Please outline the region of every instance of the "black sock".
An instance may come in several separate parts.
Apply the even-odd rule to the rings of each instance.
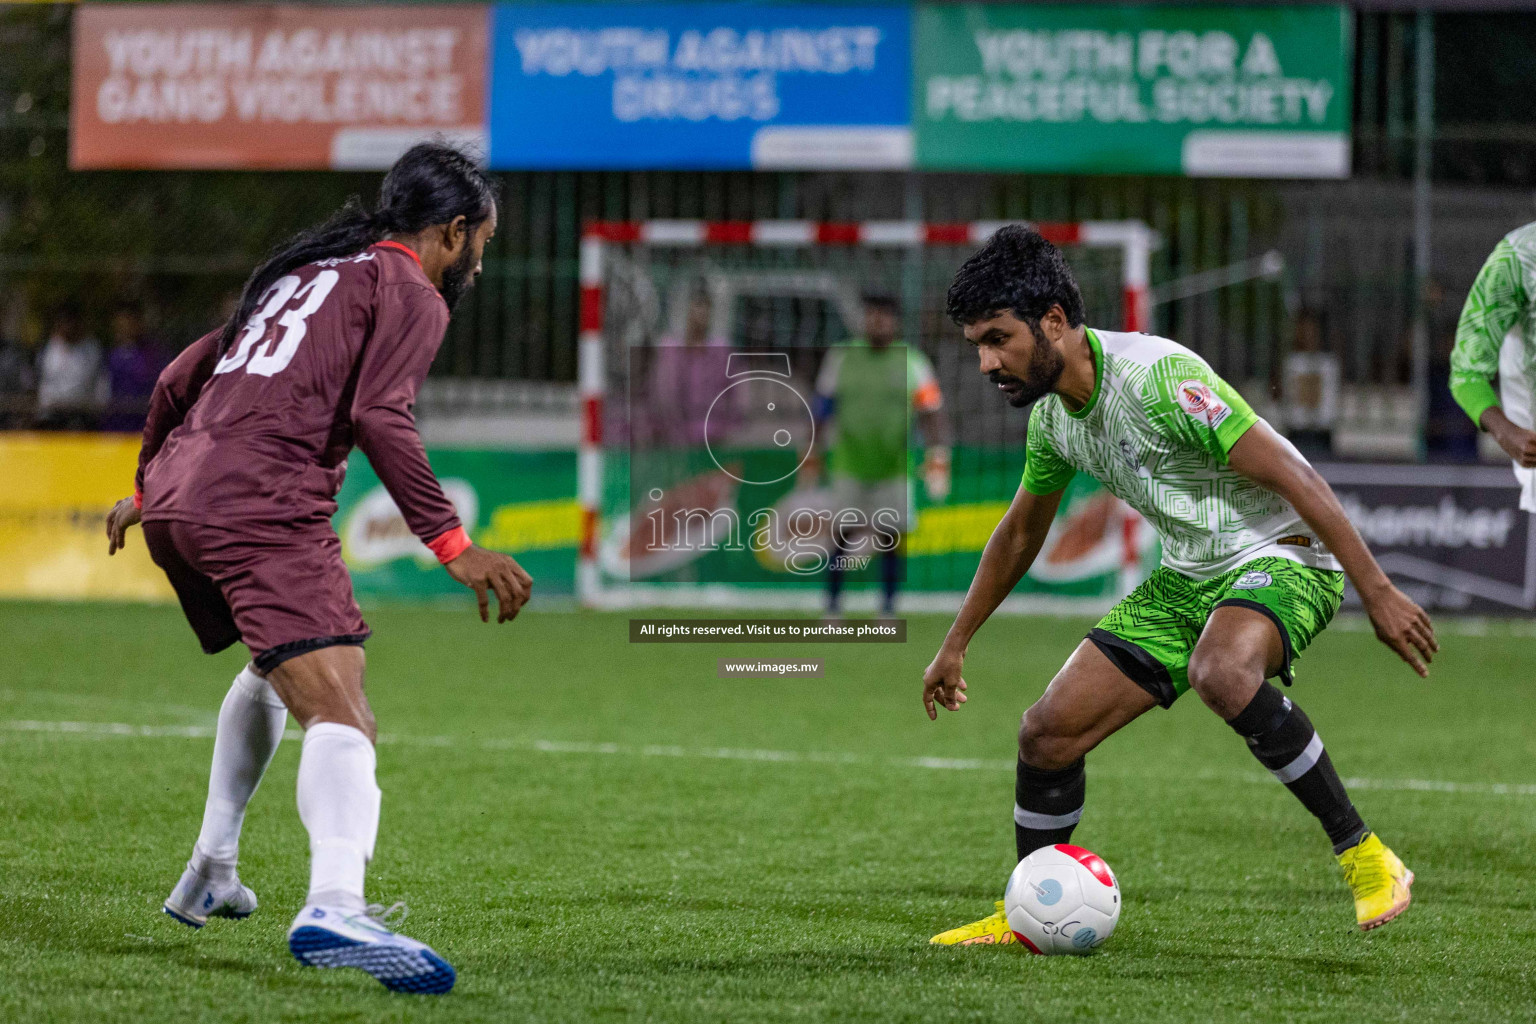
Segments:
[[[1266,682],[1262,685],[1250,704],[1229,723],[1238,734],[1244,737],[1257,759],[1283,783],[1321,823],[1338,854],[1358,843],[1366,831],[1366,826],[1350,801],[1319,736],[1305,714],[1275,687]]]
[[[828,566],[827,594],[828,598],[828,611],[833,614],[837,613],[839,609],[841,592],[843,583],[844,571],[841,567],[842,560],[845,556],[844,549],[840,546],[835,549]]]
[[[1054,844],[1068,842],[1084,808],[1086,785],[1085,762],[1081,757],[1074,763],[1059,770],[1040,770],[1018,761],[1016,772],[1016,803],[1014,814],[1017,857],[1021,860],[1036,850]]]
[[[896,549],[882,553],[882,588],[883,592],[882,613],[888,616],[893,615],[895,610],[895,604],[901,568],[901,555]]]

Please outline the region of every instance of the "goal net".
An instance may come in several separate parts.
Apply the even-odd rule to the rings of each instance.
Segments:
[[[979,373],[975,352],[943,314],[946,291],[956,268],[1004,223],[647,221],[590,223],[582,241],[579,388],[584,408],[578,486],[585,521],[577,576],[579,597],[588,605],[815,609],[822,600],[826,561],[845,549],[803,527],[836,511],[835,485],[817,470],[827,438],[815,438],[817,377],[829,352],[863,332],[863,298],[875,293],[897,303],[901,345],[922,353],[932,366],[952,444],[948,490],[916,470],[927,439],[916,429],[900,533],[904,570],[901,607],[910,611],[954,608],[970,581],[982,548],[1018,486],[1023,466],[1024,411],[1011,408]],[[1146,524],[1081,474],[1071,485],[1047,546],[1007,606],[1017,610],[1087,610],[1105,606],[1135,581],[1154,552]],[[1064,250],[1082,291],[1090,326],[1141,331],[1148,326],[1148,264],[1156,235],[1141,221],[1034,224]],[[848,610],[873,609],[881,570],[876,557],[844,561]],[[866,554],[879,547],[876,530],[865,539]]]

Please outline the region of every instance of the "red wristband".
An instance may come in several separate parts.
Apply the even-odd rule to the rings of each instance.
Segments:
[[[426,546],[431,550],[441,563],[445,564],[455,559],[473,544],[463,526],[452,529],[427,542]]]
[[[143,504],[143,498],[142,491],[136,487],[133,496],[133,503],[135,508],[142,510]]]

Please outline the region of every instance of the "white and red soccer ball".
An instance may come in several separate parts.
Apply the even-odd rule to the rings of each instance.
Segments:
[[[1115,928],[1121,912],[1121,896],[1117,880],[1104,860],[1087,849],[1068,844],[1058,844],[1037,850],[1019,862],[1010,877],[1004,895],[1006,917],[1016,939],[1034,953],[1044,955],[1087,955],[1108,939]]]

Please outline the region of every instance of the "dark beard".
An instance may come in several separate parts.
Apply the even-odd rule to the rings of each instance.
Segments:
[[[1064,371],[1065,361],[1062,355],[1037,337],[1033,354],[1024,379],[1019,378],[1000,370],[994,370],[988,376],[994,385],[1007,385],[1005,394],[1010,405],[1015,408],[1022,408],[1031,404],[1054,389]]]
[[[443,271],[440,293],[451,312],[458,302],[474,283],[475,255],[471,246],[466,243],[464,250],[456,261]]]

